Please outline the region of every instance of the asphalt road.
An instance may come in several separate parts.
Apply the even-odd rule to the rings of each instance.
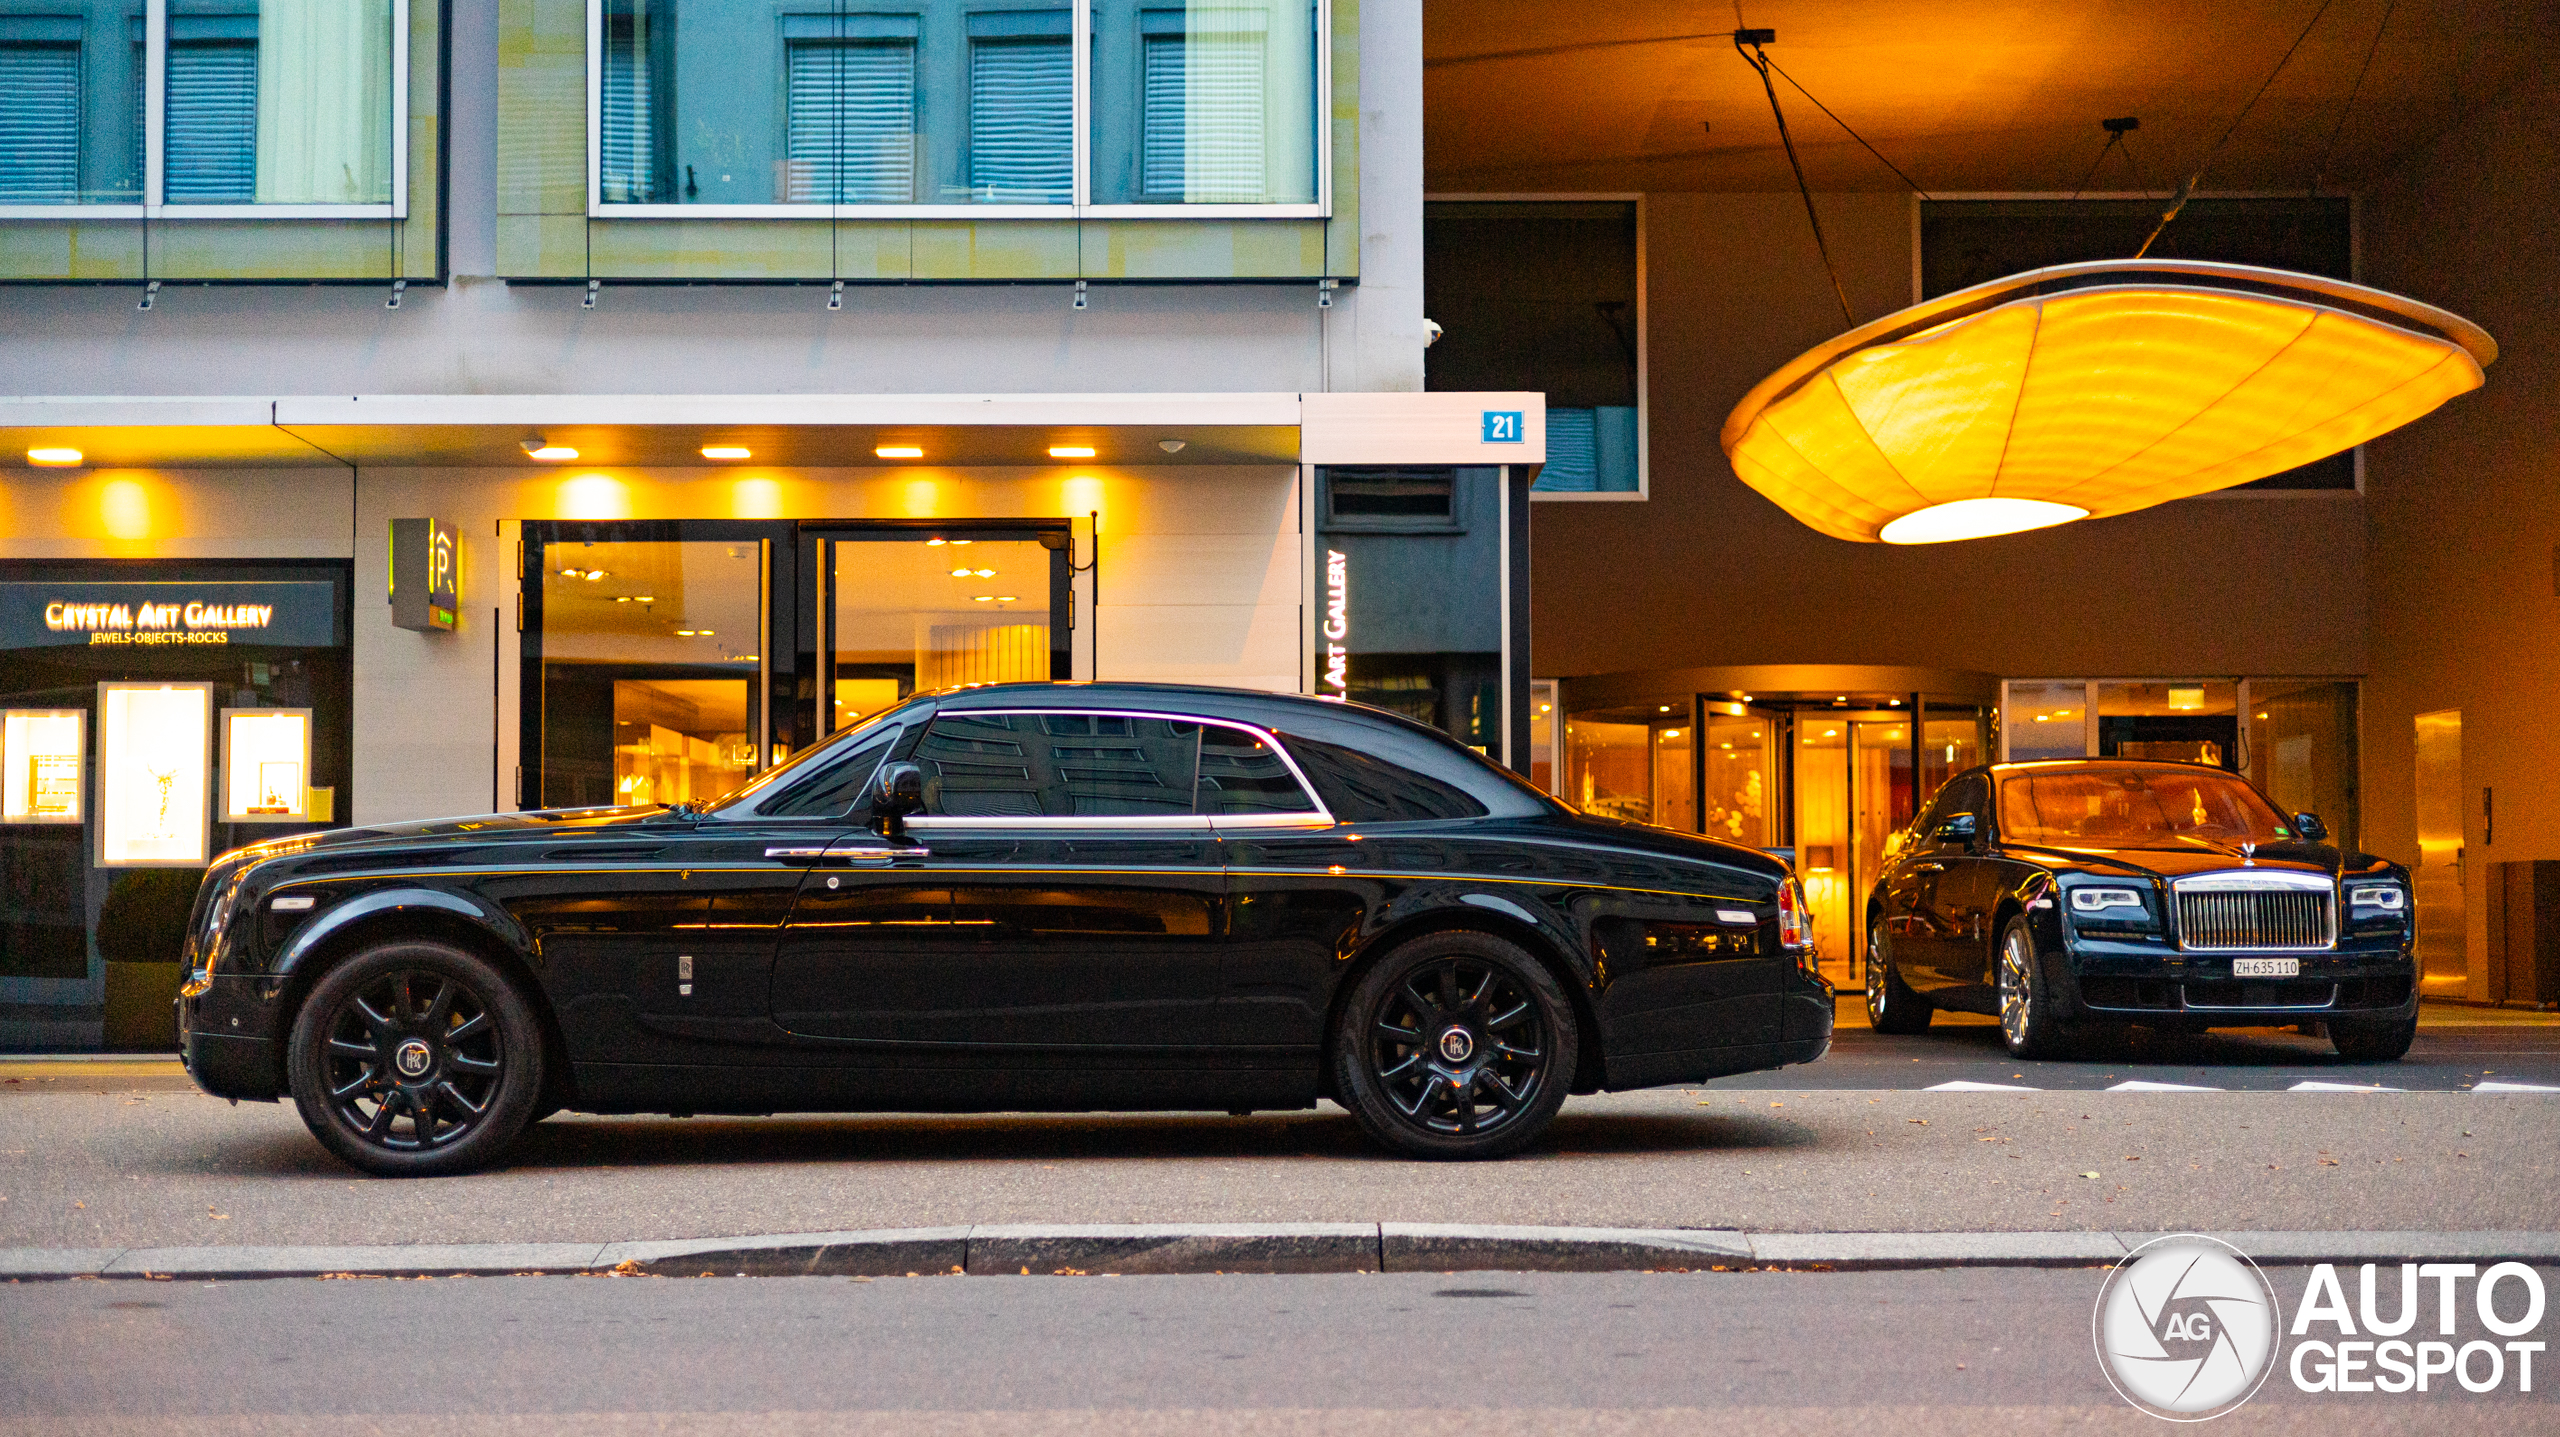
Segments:
[[[1423,1222],[1848,1231],[2405,1229],[2445,1231],[2560,1227],[2560,1094],[2244,1092],[1958,1092],[1677,1088],[1575,1099],[1530,1154],[1489,1165],[1399,1161],[1368,1145],[1339,1109],[1267,1115],[877,1116],[735,1120],[560,1116],[530,1131],[507,1168],[449,1180],[363,1179],[325,1155],[289,1106],[222,1103],[175,1079],[78,1077],[0,1082],[0,1248],[632,1240],[980,1223]]]
[[[793,1279],[478,1279],[206,1283],[62,1282],[0,1288],[0,1432],[513,1433],[741,1432],[1206,1434],[1250,1431],[1385,1434],[1629,1433],[2162,1431],[2112,1393],[2091,1350],[2100,1269],[1853,1274],[1363,1275],[1293,1277]],[[2551,1432],[2560,1416],[2547,1391],[2471,1395],[2439,1379],[2427,1395],[2305,1396],[2278,1375],[2214,1430],[2227,1433]],[[2304,1290],[2299,1272],[2269,1272],[2281,1301]]]

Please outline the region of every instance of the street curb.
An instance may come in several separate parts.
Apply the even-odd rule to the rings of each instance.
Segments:
[[[1013,1225],[846,1231],[643,1242],[328,1247],[0,1248],[0,1280],[414,1277],[601,1274],[675,1276],[1125,1275],[1505,1271],[1599,1272],[1767,1269],[1865,1271],[1976,1267],[2081,1267],[2113,1263],[2160,1232],[1748,1233],[1727,1230],[1313,1223],[1309,1224]],[[2438,1261],[2560,1263],[2560,1232],[2265,1231],[2211,1233],[2261,1263]]]

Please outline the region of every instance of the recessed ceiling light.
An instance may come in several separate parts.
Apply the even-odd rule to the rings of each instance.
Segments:
[[[975,571],[976,575],[980,577],[993,577],[995,573],[992,569],[986,568],[980,568]]]
[[[1050,457],[1058,459],[1087,459],[1095,457],[1097,450],[1091,446],[1053,445],[1048,448],[1047,452]]]
[[[994,596],[989,595],[973,596],[973,602],[994,602]]]
[[[704,458],[714,460],[742,460],[751,458],[751,452],[747,447],[731,445],[711,445],[702,447],[700,452]]]
[[[972,575],[974,571],[966,567],[961,567],[950,571],[952,577],[967,577]]]
[[[884,459],[920,459],[924,456],[921,447],[909,445],[882,445],[875,447],[875,456]]]
[[[579,457],[579,453],[575,448],[551,443],[542,434],[530,434],[520,442],[520,446],[531,458],[541,461],[558,461],[573,460]]]
[[[997,601],[1007,603],[1016,601],[1016,596],[1008,595],[1002,595],[997,597]]]
[[[83,461],[84,455],[80,449],[64,446],[33,447],[25,452],[31,464],[53,467],[76,466]]]
[[[928,547],[945,545],[947,541],[940,537],[933,537],[925,541]]]

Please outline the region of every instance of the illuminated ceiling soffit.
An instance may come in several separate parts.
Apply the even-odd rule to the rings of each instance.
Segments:
[[[2194,260],[2081,263],[2031,271],[1944,296],[1855,329],[1800,356],[1755,387],[1727,418],[1721,442],[1739,477],[1812,529],[1847,541],[1907,543],[1978,537],[2127,512],[2248,482],[2326,457],[2405,425],[2480,384],[2497,346],[2477,325],[2429,305],[2355,284],[2274,270]]]

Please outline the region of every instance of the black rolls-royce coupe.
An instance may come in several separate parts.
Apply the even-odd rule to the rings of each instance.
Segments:
[[[2127,760],[2060,760],[1994,765],[1959,773],[1906,832],[1868,902],[1868,1014],[1878,1031],[1910,1034],[1926,1027],[1935,1008],[1996,1013],[2009,1051],[2045,1057],[2063,1048],[2074,1028],[2096,1022],[2176,1030],[2322,1023],[2341,1056],[2386,1062],[2403,1056],[2415,1036],[2414,907],[2405,868],[2330,845],[2321,819],[2308,813],[2287,817],[2248,781],[2216,767]]]
[[[827,739],[708,806],[536,812],[346,830],[245,847],[209,868],[190,925],[179,1027],[188,1071],[215,1096],[295,1100],[314,1135],[352,1165],[381,1174],[453,1173],[493,1160],[526,1125],[554,1111],[667,1112],[1289,1109],[1335,1098],[1380,1142],[1417,1157],[1492,1157],[1530,1143],[1568,1094],[1689,1081],[1815,1059],[1828,1050],[1833,1011],[1784,865],[1737,845],[1579,815],[1434,730],[1377,710],[1288,696],[1172,686],[1011,684],[925,694]]]

